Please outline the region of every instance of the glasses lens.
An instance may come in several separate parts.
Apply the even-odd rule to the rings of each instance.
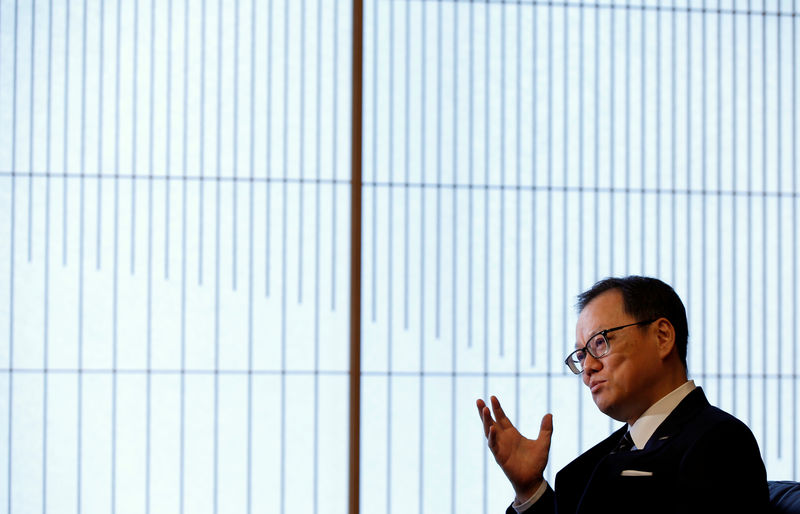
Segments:
[[[605,356],[609,350],[609,345],[606,337],[601,334],[597,334],[587,343],[587,348],[593,357],[598,358]]]
[[[569,355],[565,362],[573,373],[580,374],[583,370],[583,364],[586,355],[586,351],[582,349],[576,351]]]
[[[597,334],[588,342],[585,348],[576,350],[568,356],[565,362],[573,373],[578,374],[583,373],[586,356],[590,355],[594,358],[600,358],[604,356],[609,352],[610,348],[607,338],[602,334]]]

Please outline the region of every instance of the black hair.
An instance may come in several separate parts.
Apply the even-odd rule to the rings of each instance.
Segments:
[[[654,320],[663,317],[670,321],[675,330],[675,342],[682,365],[687,369],[688,324],[684,305],[672,287],[660,280],[655,278],[642,276],[628,276],[626,277],[609,277],[599,281],[589,289],[579,294],[577,306],[579,312],[583,310],[587,304],[604,292],[611,290],[618,290],[622,294],[624,310],[638,321]]]

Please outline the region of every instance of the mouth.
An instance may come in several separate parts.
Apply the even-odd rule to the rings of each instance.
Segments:
[[[607,381],[603,380],[599,380],[601,381],[595,381],[590,383],[589,385],[591,393],[593,394],[597,393],[604,384]]]

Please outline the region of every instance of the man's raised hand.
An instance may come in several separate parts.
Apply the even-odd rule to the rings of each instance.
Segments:
[[[496,461],[512,484],[519,502],[523,502],[532,496],[541,485],[543,480],[543,475],[548,459],[553,427],[551,414],[546,414],[542,420],[538,438],[534,440],[523,437],[505,414],[497,398],[491,396],[491,411],[482,399],[477,400],[477,406],[489,447]]]

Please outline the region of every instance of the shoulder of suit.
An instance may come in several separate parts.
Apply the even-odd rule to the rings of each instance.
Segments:
[[[697,424],[705,427],[709,430],[717,431],[721,430],[737,432],[745,432],[752,435],[752,431],[743,421],[731,414],[713,405],[709,405],[699,413],[700,423]]]

